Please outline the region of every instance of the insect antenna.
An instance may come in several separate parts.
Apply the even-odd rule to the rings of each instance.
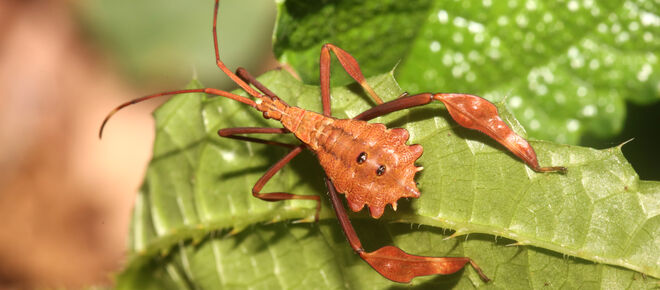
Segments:
[[[105,126],[110,118],[117,112],[125,107],[145,101],[154,98],[165,96],[169,96],[178,94],[191,93],[204,93],[216,96],[220,96],[229,98],[246,104],[252,107],[256,107],[256,102],[248,98],[241,96],[217,89],[211,88],[202,88],[200,89],[190,89],[171,91],[155,94],[149,95],[134,99],[130,101],[124,103],[118,106],[114,109],[106,116],[101,125],[99,131],[99,139],[103,138],[102,137],[103,131]]]
[[[207,88],[201,89],[193,89],[172,91],[155,94],[142,97],[129,101],[120,105],[111,111],[105,118],[99,130],[99,138],[101,139],[104,128],[109,119],[118,111],[127,106],[131,105],[154,98],[164,96],[187,93],[203,93],[226,97],[249,105],[252,107],[256,107],[256,102],[251,99],[217,89]],[[250,95],[258,99],[266,97],[257,91],[237,75],[232,72],[220,59],[219,55],[217,31],[217,24],[219,0],[216,0],[214,6],[213,29],[213,34],[216,62],[217,66],[238,85]]]

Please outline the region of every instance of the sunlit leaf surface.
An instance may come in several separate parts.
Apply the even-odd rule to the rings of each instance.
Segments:
[[[439,103],[424,107],[394,113],[373,121],[409,129],[412,143],[422,144],[425,151],[418,164],[426,168],[416,177],[422,194],[419,199],[400,202],[398,212],[387,209],[382,219],[374,220],[364,213],[355,215],[356,229],[368,251],[386,245],[395,245],[412,254],[439,256],[467,256],[473,258],[494,281],[485,285],[470,267],[454,275],[419,277],[411,284],[432,287],[525,289],[546,287],[619,289],[659,287],[660,265],[660,183],[640,181],[617,147],[601,150],[533,141],[542,166],[561,165],[568,167],[567,175],[535,173],[493,141],[476,132],[457,127]],[[221,138],[215,133],[221,128],[244,126],[280,126],[247,106],[227,99],[187,95],[175,97],[155,112],[157,133],[152,160],[136,202],[131,231],[131,258],[118,279],[118,287],[127,289],[198,288],[381,288],[389,286],[409,287],[382,278],[352,252],[324,198],[320,223],[294,224],[290,221],[312,216],[315,204],[309,201],[265,202],[251,196],[251,188],[259,177],[287,151],[282,148]],[[270,180],[264,191],[284,191],[325,196],[321,170],[312,154],[304,153]],[[272,71],[259,79],[290,104],[321,112],[318,87],[303,85],[284,71]],[[342,118],[354,116],[373,105],[356,85],[332,89],[333,115]],[[383,99],[392,100],[402,92],[390,73],[367,79]],[[524,135],[523,129],[505,108],[500,105],[501,116],[517,131]],[[265,136],[284,142],[297,142],[290,136]],[[458,237],[445,240],[451,233]]]
[[[430,0],[414,1],[380,0],[364,1],[346,0],[326,2],[320,1],[288,0],[280,4],[276,35],[275,50],[280,59],[296,68],[306,82],[318,82],[318,57],[321,45],[329,42],[342,47],[357,58],[367,75],[388,71],[397,64],[397,79],[405,90],[412,92],[459,92],[480,95],[492,100],[508,95],[507,103],[532,137],[561,143],[576,144],[584,133],[602,137],[612,136],[620,131],[625,117],[625,99],[644,104],[660,99],[660,7],[656,1],[631,0],[598,1],[476,0],[458,1]]]

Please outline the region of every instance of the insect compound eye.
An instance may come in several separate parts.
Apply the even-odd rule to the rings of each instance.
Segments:
[[[386,169],[387,168],[383,165],[380,165],[378,169],[376,170],[376,174],[379,176],[383,175],[385,173]]]
[[[357,161],[358,164],[361,164],[365,162],[367,158],[367,153],[365,152],[361,152],[358,156],[356,161]]]

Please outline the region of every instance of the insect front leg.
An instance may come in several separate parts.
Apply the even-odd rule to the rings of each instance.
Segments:
[[[258,90],[272,99],[278,99],[282,101],[276,94],[271,91],[265,86],[258,81],[255,77],[251,75],[248,71],[241,67],[240,67],[236,70],[236,74],[243,80],[247,83],[250,84],[254,85]]]
[[[314,221],[318,221],[321,207],[320,197],[316,195],[299,195],[282,192],[260,193],[260,192],[268,181],[282,168],[304,149],[303,145],[298,145],[284,157],[276,163],[257,181],[252,190],[253,196],[263,200],[272,202],[286,200],[295,199],[312,200],[316,201],[317,206],[314,218]]]
[[[215,0],[214,6],[212,31],[213,35],[215,56],[216,64],[223,72],[245,91],[253,97],[257,98],[261,95],[238,76],[231,71],[221,60],[219,54],[218,36],[217,29],[218,10],[219,6],[219,0]]]
[[[222,137],[240,140],[244,141],[280,146],[295,149],[298,145],[291,144],[251,137],[242,136],[238,136],[238,134],[253,134],[257,133],[266,134],[283,134],[290,133],[290,131],[284,128],[257,127],[239,127],[235,128],[227,128],[218,130],[218,135]]]
[[[442,101],[454,120],[459,124],[464,127],[477,130],[487,135],[504,146],[512,153],[520,158],[532,168],[535,172],[557,172],[564,173],[568,170],[562,166],[548,167],[540,167],[535,151],[531,146],[524,138],[517,134],[499,117],[497,109],[494,105],[485,99],[477,96],[465,94],[437,94],[424,93],[416,95],[407,96],[376,106],[358,115],[353,119],[362,120],[369,120],[392,112],[427,104],[434,100]]]
[[[354,251],[375,270],[384,277],[393,281],[403,283],[409,283],[414,277],[438,274],[452,274],[462,269],[468,262],[475,269],[483,281],[487,282],[491,280],[486,276],[478,265],[472,259],[465,257],[432,257],[412,255],[407,253],[395,246],[386,246],[372,252],[366,252],[363,247],[352,225],[340,200],[332,182],[326,176],[326,183],[334,210],[344,233]]]

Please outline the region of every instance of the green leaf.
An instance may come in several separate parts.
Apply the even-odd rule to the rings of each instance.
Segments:
[[[426,168],[416,177],[422,194],[419,199],[400,202],[398,212],[387,209],[382,219],[375,220],[362,213],[353,215],[356,229],[368,251],[393,244],[413,254],[439,256],[469,256],[478,263],[493,282],[485,285],[470,267],[454,275],[415,278],[412,284],[432,287],[451,286],[457,287],[540,288],[546,286],[573,288],[651,288],[659,286],[660,265],[660,182],[640,181],[617,147],[601,150],[536,141],[532,142],[542,166],[561,165],[568,167],[567,175],[535,173],[495,142],[479,133],[458,127],[439,102],[422,107],[393,113],[373,121],[408,129],[413,143],[421,144],[426,151],[417,163]],[[135,206],[131,232],[131,259],[118,279],[118,288],[293,288],[381,288],[389,286],[407,286],[391,282],[380,276],[354,254],[343,236],[325,199],[320,223],[292,224],[291,220],[312,217],[315,203],[301,200],[271,203],[252,197],[251,188],[260,176],[287,152],[282,148],[221,138],[215,133],[221,128],[244,126],[280,127],[277,122],[263,119],[259,112],[232,100],[192,94],[176,96],[156,111],[157,131],[153,157]],[[313,155],[307,152],[282,169],[264,188],[264,192],[283,191],[299,194],[324,194],[323,173]],[[304,85],[283,71],[272,71],[260,77],[260,81],[290,104],[320,112],[319,87]],[[332,88],[333,115],[340,118],[352,117],[373,106],[357,85]],[[396,98],[402,91],[390,73],[367,79],[384,101]],[[500,113],[515,130],[524,135],[523,129],[500,102]],[[284,142],[296,142],[292,136],[266,136]],[[452,232],[456,238],[444,240]]]
[[[576,144],[584,133],[604,137],[613,136],[621,130],[625,114],[625,100],[648,104],[660,98],[660,69],[658,65],[660,49],[660,6],[652,1],[534,1],[494,1],[490,0],[460,1],[425,0],[421,1],[358,1],[352,0],[320,1],[289,0],[280,4],[274,49],[280,60],[294,66],[306,82],[318,82],[318,58],[321,44],[332,43],[341,47],[356,57],[367,76],[386,71],[401,61],[396,70],[398,82],[411,93],[426,91],[437,92],[459,92],[479,95],[491,100],[497,100],[502,96],[508,96],[508,104],[533,137],[563,143]],[[337,75],[342,68],[335,62],[332,74]]]

